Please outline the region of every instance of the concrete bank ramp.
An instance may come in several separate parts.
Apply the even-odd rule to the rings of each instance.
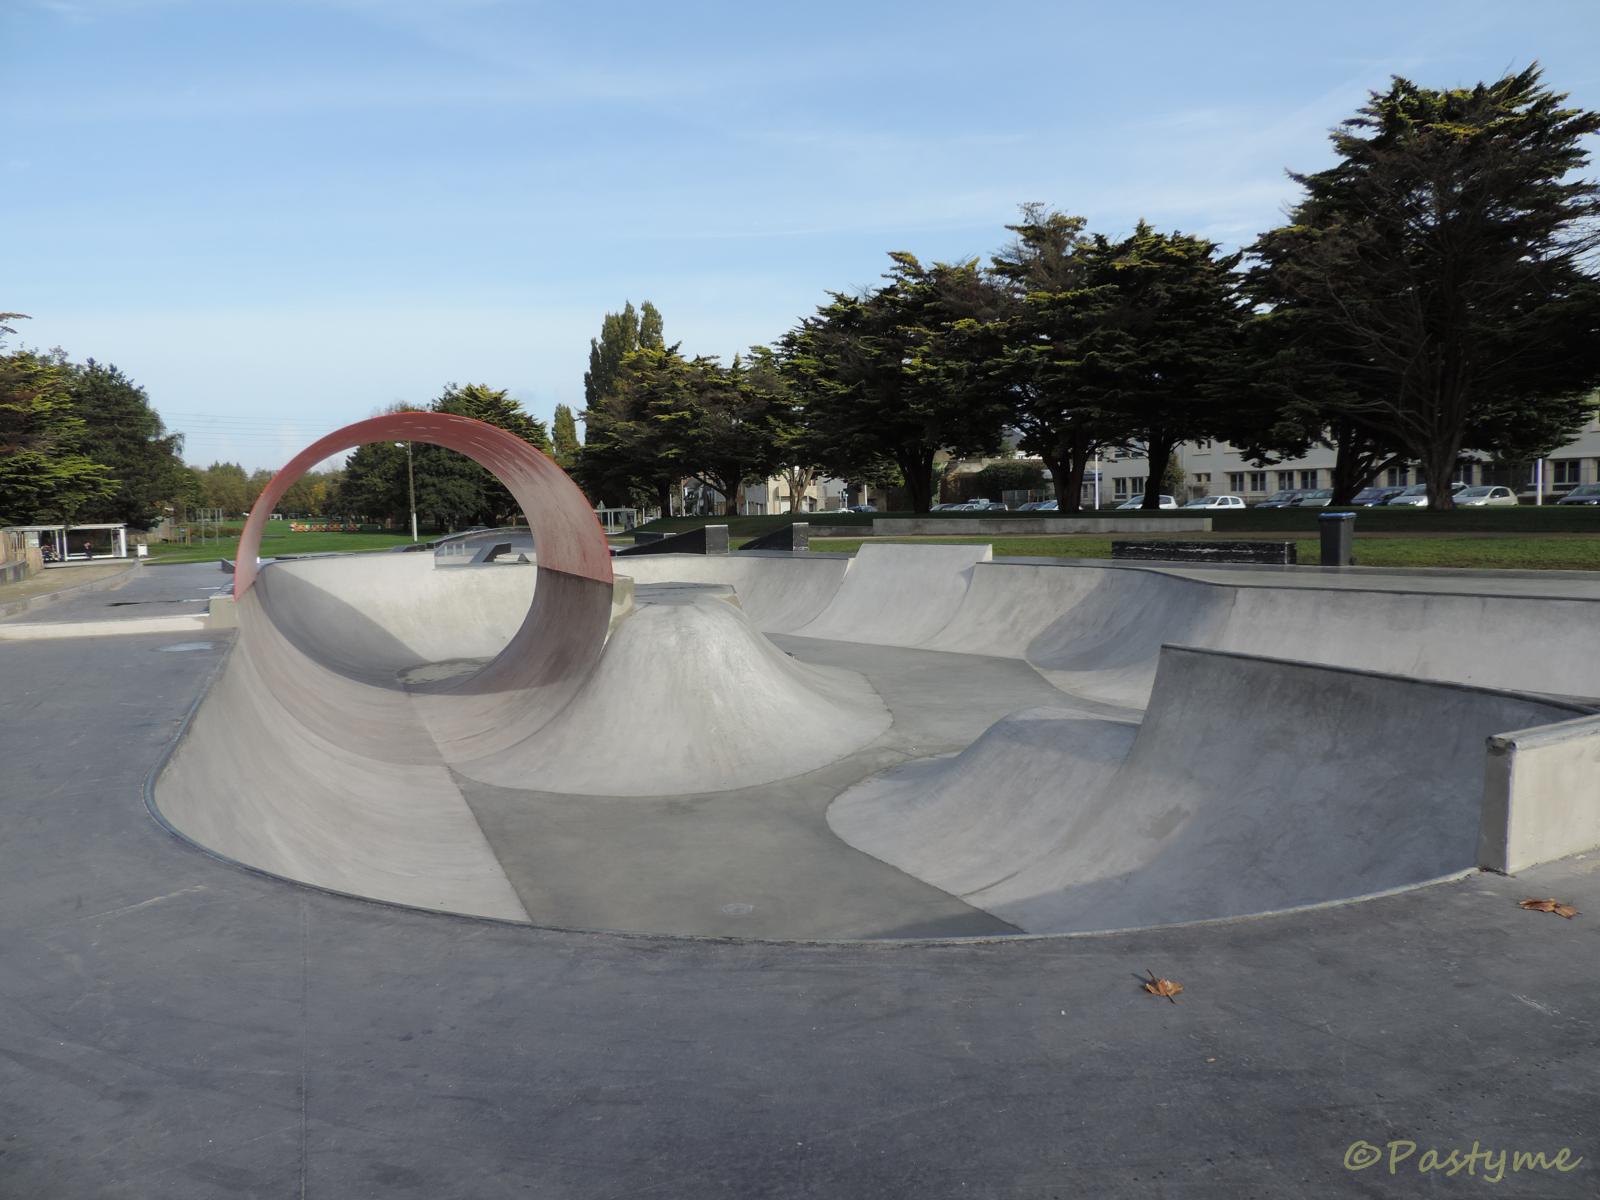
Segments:
[[[793,631],[799,636],[897,646],[919,646],[936,635],[957,614],[970,585],[974,565],[992,560],[991,545],[912,545],[867,543],[860,548],[832,599],[815,619]]]
[[[865,679],[853,672],[798,663],[762,637],[736,602],[686,589],[640,587],[632,614],[618,623],[593,674],[561,714],[529,738],[498,754],[456,764],[467,778],[500,786],[580,795],[649,796],[724,791],[789,778],[835,762],[875,740],[891,725],[890,713]]]
[[[1036,709],[1007,718],[960,755],[895,768],[844,792],[829,809],[829,824],[846,842],[1031,932],[1062,932],[1149,925],[1263,912],[1414,884],[1475,866],[1488,735],[1571,719],[1587,709],[1508,693],[1230,653],[1167,647],[1161,655],[1150,709],[1138,730],[1065,712]]]

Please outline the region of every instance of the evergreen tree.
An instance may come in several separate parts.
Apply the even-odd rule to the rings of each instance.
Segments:
[[[86,424],[71,406],[72,373],[60,357],[18,351],[0,356],[0,525],[76,521],[93,505],[107,501],[118,485],[108,468],[85,454]],[[25,318],[24,314],[0,313],[0,340],[15,331],[6,322]]]
[[[1310,373],[1348,381],[1322,402],[1326,411],[1422,464],[1433,508],[1452,508],[1451,480],[1463,448],[1502,453],[1537,453],[1565,439],[1588,415],[1586,393],[1600,382],[1600,290],[1588,259],[1597,244],[1600,188],[1577,174],[1589,164],[1583,140],[1600,131],[1600,114],[1566,106],[1564,97],[1544,87],[1536,65],[1487,85],[1434,91],[1399,77],[1330,136],[1339,161],[1325,171],[1294,177],[1306,190],[1288,225],[1264,234],[1251,249],[1260,264],[1251,281],[1257,300],[1270,306],[1286,340],[1327,365]],[[1528,444],[1529,430],[1544,430],[1544,446]]]
[[[1073,329],[1079,361],[1074,383],[1082,402],[1094,408],[1119,440],[1143,445],[1149,464],[1144,508],[1159,507],[1158,482],[1164,479],[1173,450],[1180,442],[1214,436],[1227,417],[1217,402],[1227,400],[1229,380],[1236,375],[1245,310],[1233,271],[1239,256],[1219,254],[1214,242],[1181,233],[1161,234],[1142,221],[1130,237],[1116,242],[1095,234],[1080,248],[1082,275],[1078,288],[1044,299],[1048,317]]]
[[[992,366],[999,353],[998,318],[1004,297],[980,272],[976,262],[923,266],[911,253],[895,251],[885,284],[858,296],[839,293],[782,339],[782,354],[804,389],[806,419],[818,452],[831,474],[850,480],[881,472],[884,458],[898,466],[915,512],[931,508],[934,456],[942,450],[961,455],[995,450],[1010,412],[1011,395]]]
[[[565,404],[559,403],[555,407],[552,431],[553,458],[565,470],[571,471],[575,465],[580,447],[573,410]]]
[[[182,435],[168,434],[158,413],[151,407],[146,392],[113,365],[101,365],[91,358],[81,367],[72,367],[69,392],[73,410],[85,422],[84,447],[91,458],[106,465],[118,482],[116,491],[106,500],[88,505],[81,516],[84,520],[125,522],[136,528],[148,529],[160,519],[163,506],[182,494],[187,482],[181,457]]]
[[[1007,227],[1016,236],[1012,244],[992,257],[992,270],[1006,285],[1011,299],[1005,314],[1002,359],[997,365],[1016,392],[1012,421],[1022,449],[1040,457],[1049,468],[1061,512],[1079,512],[1087,466],[1105,447],[1116,444],[1121,430],[1110,423],[1096,393],[1078,386],[1082,365],[1079,338],[1084,331],[1078,305],[1064,301],[1071,296],[1081,297],[1087,265],[1083,245],[1084,220],[1031,204],[1023,206],[1023,221]]]

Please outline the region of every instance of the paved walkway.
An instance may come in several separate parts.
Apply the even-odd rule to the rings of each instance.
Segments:
[[[631,1197],[1304,1197],[1467,1193],[1482,1181],[1418,1174],[1423,1150],[1558,1151],[1584,1157],[1577,1171],[1506,1174],[1499,1194],[1588,1197],[1600,1190],[1600,856],[1512,879],[1484,876],[1383,900],[1282,917],[1117,935],[936,944],[783,944],[557,932],[406,911],[322,894],[225,865],[171,837],[144,810],[140,789],[220,658],[223,638],[196,649],[160,635],[0,644],[0,1004],[0,1191],[21,1197]],[[1420,1149],[1395,1172],[1344,1166],[1351,1145],[1406,1140]],[[1558,896],[1585,911],[1573,921],[1517,908],[1523,896]],[[1185,985],[1176,1004],[1143,993],[1135,977],[1149,969]]]

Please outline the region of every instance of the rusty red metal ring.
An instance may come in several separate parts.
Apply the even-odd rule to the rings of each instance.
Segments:
[[[435,444],[460,452],[486,468],[505,485],[520,506],[533,531],[539,567],[610,585],[614,575],[607,541],[596,516],[581,491],[555,462],[535,447],[501,428],[470,418],[438,413],[409,411],[381,415],[346,426],[314,442],[278,471],[252,508],[239,540],[235,563],[234,594],[237,599],[250,589],[257,575],[261,541],[268,519],[287,490],[315,465],[339,453],[364,444],[383,441],[409,441]]]

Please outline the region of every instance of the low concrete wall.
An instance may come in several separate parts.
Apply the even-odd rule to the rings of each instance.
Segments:
[[[1549,861],[1600,848],[1600,717],[1585,718],[1489,737],[1478,857],[1480,866],[1510,874]]]
[[[906,518],[874,518],[872,531],[874,535],[1024,535],[1045,535],[1150,532],[1172,533],[1211,532],[1212,520],[1208,517],[1144,517],[1132,513],[1122,516],[1016,518],[942,518],[937,516]]]

